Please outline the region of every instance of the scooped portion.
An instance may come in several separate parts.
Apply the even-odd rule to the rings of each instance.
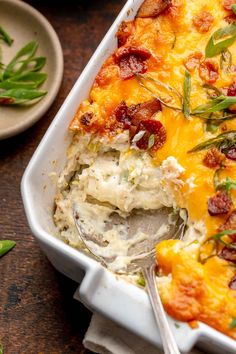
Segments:
[[[115,213],[126,219],[135,210],[152,211],[165,207],[176,207],[175,196],[183,185],[181,175],[184,170],[174,157],[169,157],[159,165],[155,164],[151,156],[146,152],[141,152],[130,146],[128,132],[123,132],[112,139],[102,138],[89,134],[83,134],[75,136],[68,153],[68,162],[58,181],[59,192],[56,197],[56,208],[54,219],[62,238],[72,246],[80,248],[82,244],[78,231],[75,227],[73,216],[73,207],[77,211],[87,235],[99,235],[100,239],[108,244],[105,256],[119,259],[110,266],[114,271],[123,271],[132,258],[128,257],[131,243],[140,242],[151,235],[137,229],[136,238],[129,239],[128,225],[111,222],[111,216]],[[168,225],[162,225],[161,232],[159,228],[153,233],[161,235],[168,230]],[[104,249],[98,249],[96,245],[90,245],[97,248],[94,253],[104,257]],[[106,226],[112,223],[112,228]]]

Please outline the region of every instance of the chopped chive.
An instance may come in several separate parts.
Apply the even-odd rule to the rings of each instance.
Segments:
[[[12,249],[16,244],[16,242],[9,240],[1,240],[0,243],[0,257],[4,256],[4,255]]]
[[[153,134],[151,134],[148,140],[148,149],[151,149],[153,146],[155,142],[155,135]]]
[[[0,39],[4,41],[4,42],[10,46],[12,45],[13,41],[13,40],[7,32],[0,26]]]
[[[188,119],[190,115],[190,102],[191,84],[191,76],[190,74],[186,69],[185,74],[183,90],[183,98],[184,96],[183,105],[183,111],[184,117]]]
[[[220,29],[213,33],[208,42],[205,51],[205,57],[207,58],[211,58],[221,53],[226,50],[235,42],[236,38],[236,26],[235,24],[232,24]],[[224,40],[219,41],[221,39],[223,39]],[[223,38],[227,37],[224,39]]]
[[[233,318],[229,326],[230,329],[236,328],[236,318]]]

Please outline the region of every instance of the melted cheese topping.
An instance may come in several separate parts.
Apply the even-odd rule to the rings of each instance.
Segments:
[[[147,62],[148,68],[147,75],[173,87],[182,94],[185,71],[184,63],[188,56],[197,52],[202,53],[203,60],[206,45],[211,35],[220,28],[224,27],[228,24],[224,19],[228,14],[222,6],[222,0],[209,1],[201,0],[173,0],[171,8],[156,18],[137,18],[129,24],[131,30],[125,46],[139,46],[149,50],[152,55]],[[228,284],[234,273],[233,267],[218,257],[213,257],[203,264],[198,262],[197,255],[180,242],[174,241],[164,241],[157,248],[158,262],[164,274],[172,274],[172,279],[161,287],[163,301],[166,309],[173,317],[187,321],[200,320],[231,336],[236,338],[236,330],[229,327],[232,319],[236,317],[236,291],[229,289]],[[172,155],[183,169],[181,176],[182,182],[181,193],[176,193],[175,197],[178,207],[187,209],[191,223],[203,222],[206,232],[206,237],[214,235],[225,220],[227,216],[210,216],[207,209],[207,200],[215,194],[213,179],[216,169],[206,167],[203,162],[206,151],[191,154],[187,152],[198,144],[224,131],[236,129],[236,120],[230,120],[219,127],[217,133],[207,132],[203,120],[193,116],[186,119],[182,113],[163,106],[162,111],[158,113],[158,117],[167,131],[167,139],[163,147],[157,151],[153,157],[153,162],[157,167]],[[119,75],[119,69],[112,55],[104,64],[97,77],[90,93],[89,99],[82,102],[70,126],[71,130],[75,132],[82,131],[110,136],[117,134],[109,125],[109,120],[115,108],[124,100],[128,106],[145,102],[153,98],[152,94],[140,85],[136,78],[122,80]],[[199,75],[199,71],[196,69],[191,72],[191,110],[207,101],[206,90],[202,87],[204,82]],[[218,88],[229,87],[235,80],[235,72],[227,72],[220,68],[220,55],[212,58],[219,71],[219,77],[214,85]],[[203,11],[207,11],[213,18],[213,22],[205,33],[201,33],[193,23],[193,19]],[[148,82],[148,87],[159,96],[163,97],[173,106],[179,106],[179,102],[165,89],[152,82]],[[236,180],[236,163],[227,159],[224,174]],[[93,112],[92,122],[86,127],[81,124],[80,119],[85,112]],[[107,168],[119,175],[118,167],[108,161]],[[233,63],[236,63],[236,44],[230,47]],[[94,182],[86,187],[95,196],[96,183]],[[231,192],[233,204],[236,205],[236,191]],[[85,179],[92,173],[90,167]],[[106,186],[102,193],[107,194]],[[98,159],[94,164],[100,164]]]
[[[214,328],[231,336],[236,340],[236,335],[235,328],[230,328],[230,324],[236,316],[236,292],[229,289],[228,284],[235,272],[233,267],[229,267],[226,261],[221,260],[217,257],[213,257],[204,265],[198,262],[198,250],[189,250],[187,245],[180,241],[167,240],[161,243],[157,246],[158,262],[164,275],[172,273],[172,281],[159,284],[162,300],[166,310],[173,317],[181,321],[190,321],[199,320],[208,324]]]
[[[176,13],[174,17],[168,14],[160,16],[156,19],[145,19],[137,18],[133,24],[135,31],[128,41],[127,45],[141,46],[148,49],[153,56],[149,63],[147,74],[175,88],[182,93],[185,70],[183,62],[191,53],[200,52],[204,55],[204,51],[209,38],[218,29],[227,25],[223,19],[226,15],[220,0],[206,4],[204,0],[197,1],[191,0],[187,3],[183,0],[175,1]],[[192,188],[184,187],[183,200],[178,201],[180,206],[187,208],[191,220],[202,220],[206,223],[209,234],[215,231],[222,222],[222,218],[211,218],[207,211],[207,199],[214,194],[213,176],[215,171],[206,167],[202,163],[205,151],[194,154],[187,154],[189,150],[199,143],[212,137],[211,133],[205,131],[203,120],[193,117],[186,121],[182,113],[163,107],[162,115],[157,116],[167,130],[167,140],[163,148],[156,152],[155,160],[158,165],[169,156],[174,156],[185,171],[183,178],[184,182],[191,179],[196,187]],[[119,70],[110,57],[101,70],[90,93],[90,101],[84,101],[81,105],[70,126],[72,130],[82,129],[79,119],[84,112],[91,111],[96,117],[96,128],[104,125],[120,102],[125,101],[129,105],[141,103],[149,100],[154,97],[140,85],[135,78],[127,80],[121,80],[119,76]],[[206,102],[206,91],[201,87],[204,83],[199,76],[198,69],[191,73],[192,88],[191,93],[191,106],[194,108]],[[202,34],[195,29],[192,23],[192,18],[202,10],[212,13],[214,22],[209,32]],[[220,88],[229,86],[236,79],[236,73],[227,74],[219,69],[220,73],[219,78],[214,85]],[[236,177],[235,164],[227,160],[228,176],[232,178]],[[236,120],[226,122],[227,130],[236,129]],[[232,61],[236,63],[236,46],[231,46],[230,50],[232,54]],[[212,59],[219,63],[219,56]],[[154,89],[155,85],[148,85]],[[173,40],[175,44],[172,50]]]

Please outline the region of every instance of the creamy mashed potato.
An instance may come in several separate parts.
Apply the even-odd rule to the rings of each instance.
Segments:
[[[108,255],[117,259],[116,263],[112,262],[111,269],[118,271],[125,268],[131,258],[127,254],[133,242],[139,242],[151,236],[138,231],[135,240],[127,240],[127,227],[123,225],[113,225],[112,229],[106,231],[106,226],[111,215],[115,212],[125,218],[134,210],[156,210],[164,206],[169,207],[176,207],[175,195],[183,185],[181,175],[184,171],[174,157],[169,157],[160,165],[154,164],[152,157],[146,152],[141,152],[129,146],[127,131],[110,140],[106,138],[100,139],[88,134],[75,136],[72,144],[68,152],[68,162],[58,181],[59,192],[56,198],[56,210],[54,219],[62,238],[71,245],[80,248],[82,244],[73,219],[73,206],[75,207],[82,221],[87,234],[101,234],[103,238],[109,245],[106,250],[97,248],[95,244],[91,245],[95,249],[95,253],[103,257]],[[168,225],[164,225],[161,229],[155,231],[162,235],[168,231]]]

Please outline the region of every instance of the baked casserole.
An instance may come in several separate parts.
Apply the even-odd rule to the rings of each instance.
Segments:
[[[127,250],[130,245],[129,240],[119,237],[128,231],[120,225],[115,225],[107,231],[106,226],[112,213],[116,212],[126,219],[133,210],[153,211],[165,206],[181,213],[187,225],[182,240],[168,240],[160,242],[156,249],[159,287],[165,309],[175,319],[188,322],[193,326],[201,321],[236,339],[236,125],[236,5],[234,0],[218,0],[206,2],[202,0],[144,0],[134,20],[122,23],[117,32],[118,47],[112,55],[106,60],[96,78],[88,98],[81,103],[69,127],[73,135],[66,165],[59,178],[54,219],[61,238],[72,246],[78,248],[84,247],[75,226],[72,209],[75,202],[80,216],[88,231],[95,230],[101,234],[109,246],[106,250],[114,260],[109,268],[116,273],[124,272],[130,260]],[[161,234],[167,230],[164,224],[162,228],[155,231]],[[137,240],[145,236],[141,233],[137,233]]]

